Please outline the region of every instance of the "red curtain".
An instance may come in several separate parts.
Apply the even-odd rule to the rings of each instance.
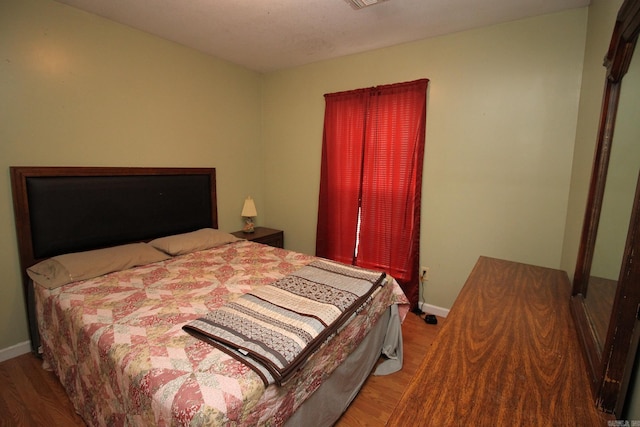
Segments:
[[[398,280],[413,307],[417,306],[419,295],[418,278],[421,192],[426,114],[426,91],[429,80],[423,79],[418,81],[325,95],[326,102],[316,252],[320,256],[373,269],[384,270]],[[359,217],[361,230],[356,235]]]
[[[354,263],[361,182],[365,116],[367,110],[368,90],[357,90],[329,95],[325,95],[326,101],[322,152],[318,223],[317,227],[316,252],[319,256],[349,264]]]

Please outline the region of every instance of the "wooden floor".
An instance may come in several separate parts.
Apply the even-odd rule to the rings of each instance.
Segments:
[[[444,319],[438,317],[438,325],[432,325],[424,322],[424,314],[421,318],[410,312],[402,325],[404,352],[403,370],[387,376],[370,376],[348,409],[334,426],[339,427],[364,426],[384,426],[401,397],[406,387],[421,364],[426,352],[442,326]]]
[[[42,369],[40,360],[31,354],[26,354],[16,358],[0,363],[0,426],[23,427],[58,427],[85,427],[84,421],[76,414],[61,385],[53,374]],[[341,427],[358,426],[383,426],[386,422],[401,396],[403,391],[420,364],[427,350],[443,323],[443,319],[439,318],[438,325],[430,325],[425,323],[422,318],[410,312],[403,324],[404,356],[404,365],[403,370],[388,376],[369,378],[354,401],[336,425]]]

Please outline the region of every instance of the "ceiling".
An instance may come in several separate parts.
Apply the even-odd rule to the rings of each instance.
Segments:
[[[351,7],[347,0],[56,0],[63,3],[198,50],[260,72],[272,71],[431,37],[479,27],[588,5],[591,0],[389,0],[357,10]]]

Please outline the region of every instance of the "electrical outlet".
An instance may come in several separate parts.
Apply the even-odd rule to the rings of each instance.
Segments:
[[[422,282],[429,280],[429,267],[423,266],[422,267],[421,265],[419,275],[421,283]]]

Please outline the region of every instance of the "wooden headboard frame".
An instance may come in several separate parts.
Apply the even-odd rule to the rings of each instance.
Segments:
[[[39,345],[32,291],[26,269],[42,260],[56,255],[149,240],[158,237],[192,231],[207,227],[218,228],[215,168],[49,167],[11,167],[10,169],[19,257],[28,316],[32,349],[36,351]]]

